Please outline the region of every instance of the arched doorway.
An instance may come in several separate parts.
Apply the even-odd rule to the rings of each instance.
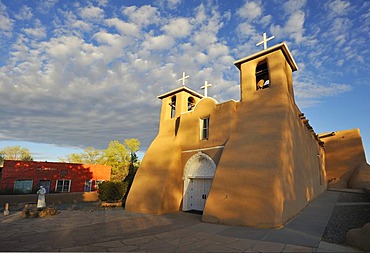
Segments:
[[[212,184],[212,180],[216,169],[216,165],[212,159],[207,155],[201,152],[196,153],[187,162],[185,166],[184,173],[183,207],[183,211],[191,211],[189,210],[203,211]]]

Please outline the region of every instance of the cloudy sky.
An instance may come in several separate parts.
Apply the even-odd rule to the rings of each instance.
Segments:
[[[360,128],[368,158],[370,159],[370,119],[369,115],[370,75],[369,49],[370,1],[322,0],[217,1],[173,0],[88,0],[84,1],[38,0],[0,0],[0,149],[7,145],[20,145],[30,148],[35,160],[55,160],[64,155],[77,152],[89,146],[104,150],[110,141],[137,138],[141,141],[143,153],[157,134],[160,106],[157,96],[180,86],[178,80],[184,70],[190,77],[186,85],[200,93],[205,80],[213,85],[207,94],[220,102],[239,98],[239,72],[232,62],[262,49],[256,45],[261,39],[264,32],[269,36],[274,35],[275,39],[269,41],[269,46],[286,41],[299,67],[293,76],[295,93],[297,104],[307,117],[317,133],[356,128]]]

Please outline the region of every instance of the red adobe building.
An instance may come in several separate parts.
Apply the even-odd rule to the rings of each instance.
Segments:
[[[57,192],[88,192],[96,190],[99,183],[110,180],[111,167],[106,165],[76,164],[71,163],[55,162],[18,161],[14,160],[5,160],[4,163],[2,173],[2,177],[0,181],[0,188],[1,192],[35,193],[41,185],[45,187],[48,193]]]

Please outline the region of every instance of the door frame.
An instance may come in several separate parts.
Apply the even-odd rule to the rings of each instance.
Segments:
[[[199,151],[199,152],[190,157],[185,165],[183,177],[184,182],[183,195],[183,202],[182,211],[188,211],[192,210],[190,205],[189,196],[190,188],[189,190],[190,179],[205,179],[212,180],[214,176],[216,169],[216,165],[214,161],[208,155],[203,153]]]
[[[43,186],[45,189],[47,194],[50,192],[51,180],[39,180],[39,186]]]
[[[92,190],[92,181],[91,179],[89,180],[85,180],[84,191],[85,192],[91,192]]]

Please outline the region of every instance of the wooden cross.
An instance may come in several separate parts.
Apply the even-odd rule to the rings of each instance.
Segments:
[[[208,89],[207,88],[212,86],[212,84],[208,84],[208,83],[206,80],[204,86],[201,87],[201,89],[204,89],[204,97],[207,97],[207,91]]]
[[[178,82],[182,82],[182,85],[185,86],[185,82],[188,77],[189,79],[189,75],[187,75],[186,77],[185,72],[183,72],[182,78],[179,79]]]
[[[263,40],[260,42],[256,44],[256,46],[260,46],[262,44],[264,45],[264,49],[267,49],[267,42],[270,40],[274,39],[274,36],[269,37],[271,38],[266,38],[266,33],[263,33]]]

